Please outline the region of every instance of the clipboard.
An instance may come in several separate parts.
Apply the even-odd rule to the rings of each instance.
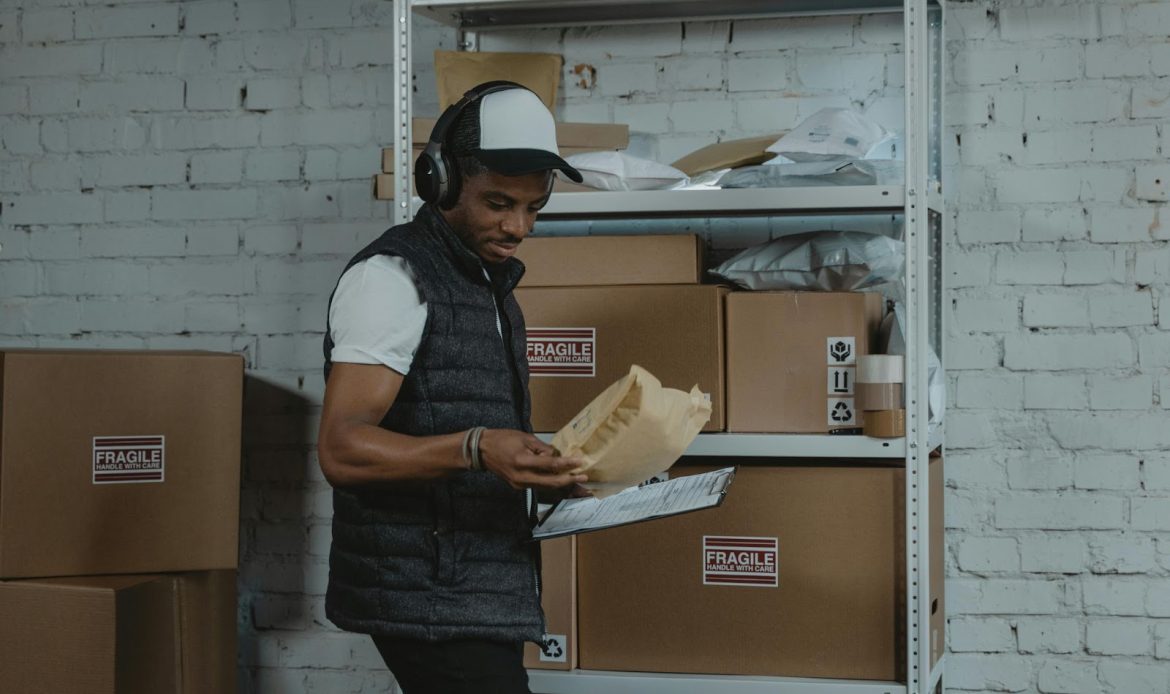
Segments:
[[[675,478],[669,481],[633,487],[603,499],[589,497],[561,500],[545,513],[533,531],[532,542],[627,525],[720,506],[735,476],[737,467],[728,467],[701,474]]]

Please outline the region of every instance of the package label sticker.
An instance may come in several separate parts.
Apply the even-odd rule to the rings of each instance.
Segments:
[[[833,427],[854,426],[857,422],[855,407],[853,398],[837,398],[829,397],[828,402],[827,425]]]
[[[856,341],[854,337],[829,337],[827,340],[827,364],[833,366],[855,365],[856,361]]]
[[[552,662],[563,663],[567,662],[567,639],[566,635],[560,634],[545,634],[543,644],[540,645],[540,654],[539,658],[540,662]]]
[[[703,536],[703,584],[743,587],[778,587],[778,537],[749,537]]]
[[[596,376],[596,341],[594,328],[528,328],[527,333],[527,359],[531,376],[592,377]]]
[[[165,437],[161,435],[146,435],[142,436],[115,436],[93,437],[92,478],[93,484],[131,483],[165,482]]]
[[[830,367],[828,370],[828,393],[834,395],[854,395],[855,367]]]

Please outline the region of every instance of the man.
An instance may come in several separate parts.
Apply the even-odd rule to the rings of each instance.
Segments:
[[[579,181],[581,175],[558,156],[553,118],[534,93],[504,82],[479,86],[442,116],[416,171],[416,186],[427,203],[410,223],[394,227],[356,255],[341,277],[330,303],[325,349],[327,383],[318,446],[321,469],[334,488],[334,521],[326,615],[343,629],[369,634],[406,694],[528,694],[521,644],[542,639],[545,628],[539,600],[538,543],[530,543],[534,491],[571,490],[586,477],[570,473],[582,461],[555,457],[554,450],[531,434],[525,325],[512,291],[525,269],[513,256],[549,197],[554,168]]]

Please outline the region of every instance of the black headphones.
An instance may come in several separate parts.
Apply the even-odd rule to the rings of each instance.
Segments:
[[[460,114],[469,106],[488,94],[517,88],[528,89],[519,84],[502,80],[483,83],[466,92],[462,99],[445,110],[436,123],[424,150],[415,162],[414,177],[417,194],[424,202],[436,204],[443,209],[449,209],[455,205],[459,197],[461,178],[454,159],[444,152],[448,134]]]

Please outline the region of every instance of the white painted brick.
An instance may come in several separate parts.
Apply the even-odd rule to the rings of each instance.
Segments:
[[[1149,54],[1150,68],[1154,75],[1161,77],[1170,76],[1170,45],[1162,43],[1156,43],[1143,46],[1144,51]]]
[[[1119,161],[1133,159],[1158,159],[1158,131],[1151,125],[1128,127],[1101,127],[1093,129],[1093,160],[1098,161]]]
[[[1126,294],[1092,294],[1089,298],[1090,317],[1093,327],[1121,327],[1154,325],[1152,298],[1149,292],[1138,291]]]
[[[301,159],[300,152],[296,150],[275,150],[249,153],[245,163],[245,178],[250,181],[274,181],[295,180],[300,177]]]
[[[759,58],[744,58],[730,62],[728,66],[728,88],[730,92],[761,91],[778,91],[787,88],[792,82],[795,62],[792,54],[783,54]]]
[[[192,230],[187,234],[186,255],[195,256],[237,255],[240,247],[240,233],[237,225],[212,225],[202,224],[197,228]]]
[[[145,220],[149,217],[151,202],[150,192],[145,190],[123,192],[107,192],[104,196],[104,217],[106,222],[133,222]]]
[[[1138,530],[1162,531],[1170,530],[1170,498],[1135,498],[1132,502],[1132,526]]]
[[[1014,374],[959,373],[956,401],[958,407],[976,409],[1021,409],[1023,405],[1023,376]]]
[[[1100,694],[1101,690],[1097,677],[1097,669],[1095,663],[1086,661],[1058,660],[1045,660],[1038,671],[1038,683],[1039,691],[1054,694]]]
[[[564,36],[564,54],[567,62],[587,59],[666,56],[681,53],[682,24],[671,24],[625,25],[568,29]]]
[[[948,342],[947,351],[948,368],[955,369],[966,369],[993,368],[999,364],[1001,353],[998,336],[976,336],[964,336],[961,340]]]
[[[1159,659],[1170,659],[1170,623],[1162,622],[1155,623],[1155,656]]]
[[[981,125],[991,122],[994,109],[991,93],[982,91],[961,91],[947,96],[947,107],[944,114],[946,126],[964,126]]]
[[[21,46],[11,45],[0,48],[0,64],[4,64],[6,77],[33,77],[61,75],[71,77],[98,74],[102,68],[102,47],[100,43],[93,43],[39,46]]]
[[[27,262],[6,260],[0,263],[0,293],[6,297],[32,296],[38,294],[38,265]]]
[[[991,121],[1007,126],[1009,125],[1016,126],[1024,125],[1025,101],[1026,92],[1016,86],[1006,86],[992,91],[991,97]]]
[[[1063,6],[1017,7],[1003,7],[999,14],[1000,35],[1003,40],[1008,41],[1032,42],[1038,39],[1094,39],[1100,35],[1100,25],[1095,5],[1065,5]]]
[[[244,57],[248,65],[259,70],[297,70],[306,64],[308,49],[307,40],[293,34],[292,36],[265,36],[246,40],[244,44]]]
[[[251,291],[253,286],[253,268],[250,263],[233,259],[232,260],[203,262],[188,261],[177,264],[151,265],[149,281],[150,291],[159,296],[216,295],[238,295],[246,290]]]
[[[997,201],[1004,203],[1018,203],[1075,202],[1081,199],[1082,187],[1082,174],[1075,170],[1055,169],[1005,169],[996,171],[992,174]]]
[[[1018,572],[1020,565],[1020,555],[1018,543],[1015,538],[999,537],[969,537],[959,542],[956,555],[959,567],[964,571],[977,573],[984,572]]]
[[[1093,78],[1140,77],[1150,74],[1150,54],[1148,46],[1132,46],[1121,43],[1108,42],[1085,46],[1085,59],[1086,77]]]
[[[666,133],[669,126],[667,118],[670,110],[670,104],[619,104],[614,105],[615,122],[628,124],[631,131],[650,133]]]
[[[1091,405],[1094,410],[1148,410],[1152,403],[1153,379],[1147,375],[1138,375],[1125,377],[1101,374],[1090,376],[1089,384]]]
[[[311,149],[305,152],[304,175],[306,180],[312,181],[331,180],[338,178],[338,157],[337,152],[331,149]]]
[[[730,46],[731,50],[736,52],[759,51],[794,48],[837,48],[848,47],[853,44],[853,18],[825,16],[808,18],[738,21],[734,23],[732,40]]]
[[[161,5],[137,5],[125,7],[108,7],[77,9],[75,19],[75,34],[78,39],[141,36],[168,36],[178,33],[179,25],[179,9],[177,5],[165,4]]]
[[[66,193],[51,193],[47,194],[20,195],[10,198],[4,213],[5,224],[54,224],[93,223],[100,222],[102,218],[102,201],[100,197],[92,194]]]
[[[57,263],[43,265],[46,293],[52,295],[71,295],[75,296],[96,295],[140,295],[146,286],[147,267],[121,260],[88,260],[78,263]]]
[[[186,182],[187,157],[182,154],[171,154],[120,156],[115,155],[99,157],[96,161],[98,169],[97,181],[100,186],[115,187],[141,185],[163,185]]]
[[[150,73],[172,75],[197,75],[209,73],[213,70],[214,57],[211,43],[201,39],[166,38],[162,39],[120,39],[105,42],[104,59],[104,72],[114,76],[130,73]]]
[[[1139,250],[1136,254],[1134,268],[1134,279],[1138,284],[1148,285],[1158,282],[1160,278],[1167,276],[1170,271],[1170,249],[1160,249],[1151,251]]]
[[[671,105],[668,118],[674,132],[681,132],[685,133],[696,132],[725,131],[734,127],[734,105],[730,101],[716,102],[697,102],[677,102]],[[667,160],[674,160],[663,154]]]
[[[1063,47],[1020,51],[1018,61],[1018,72],[1019,80],[1024,83],[1048,83],[1065,82],[1082,79],[1084,71],[1082,65],[1084,60],[1082,47],[1076,45]]]
[[[212,0],[208,1],[193,1],[184,3],[184,30],[186,34],[203,35],[225,33],[233,31],[236,26],[236,9],[233,2],[222,0]]]
[[[300,102],[300,84],[298,78],[265,78],[248,80],[246,91],[245,107],[249,110],[269,110],[296,107]]]
[[[1090,529],[1118,529],[1125,526],[1125,504],[1123,499],[1082,495],[1015,495],[1004,495],[995,500],[995,522],[997,527],[1005,529],[1055,529],[1059,530]]]
[[[330,63],[345,68],[349,68],[365,66],[392,65],[394,60],[393,44],[384,40],[384,32],[356,31],[346,32],[345,36],[330,42]]]
[[[1062,533],[1047,533],[1020,538],[1021,567],[1024,572],[1075,574],[1083,572],[1086,566],[1086,547],[1084,539],[1074,534]],[[1024,633],[1021,623],[1020,640],[1021,651],[1026,652],[1034,651],[1041,642],[1067,643],[1068,639],[1061,641],[1058,635],[1051,634],[1045,635],[1042,628],[1028,639],[1030,645],[1026,651]],[[1074,637],[1072,650],[1080,639]],[[1071,652],[1062,650],[1054,650],[1050,652]],[[1044,649],[1051,649],[1053,645],[1047,645]],[[1040,623],[1037,627],[1045,627]]]
[[[317,296],[326,295],[331,292],[345,265],[345,260],[311,261],[297,263],[280,260],[263,260],[258,263],[258,288],[261,294],[307,294]]]
[[[789,129],[797,123],[797,105],[792,99],[736,99],[735,104],[738,128],[751,133],[766,134]]]
[[[1101,243],[1150,241],[1154,230],[1160,226],[1159,215],[1160,207],[1142,207],[1140,208],[1099,208],[1091,211],[1090,237],[1093,241]]]
[[[164,333],[180,332],[183,328],[183,307],[166,301],[133,298],[113,300],[89,300],[82,302],[79,326],[81,330],[100,332]]]
[[[885,59],[881,54],[862,54],[852,55],[835,52],[828,53],[821,51],[801,50],[797,51],[796,72],[800,84],[807,88],[867,92],[881,88],[884,84],[885,70]]]
[[[39,155],[43,151],[40,142],[40,122],[35,120],[4,119],[0,123],[0,138],[8,155]]]
[[[234,110],[240,106],[242,89],[244,85],[243,80],[233,77],[206,77],[186,80],[186,108],[193,111],[206,110]]]
[[[240,30],[247,31],[271,31],[289,28],[292,26],[292,13],[290,4],[288,0],[250,0],[238,4],[236,9],[238,14],[237,25]],[[331,8],[336,14],[346,14],[344,9],[330,3],[319,3],[323,6]]]
[[[343,8],[339,8],[331,3],[324,3],[317,0],[292,0],[294,24],[299,29],[339,28],[353,26],[353,20],[349,13]]]
[[[1050,164],[1088,161],[1093,157],[1091,130],[1088,126],[1057,129],[1053,130],[1030,131],[1026,134],[1027,143],[1024,149],[1023,160],[1030,164]]]
[[[82,171],[81,161],[75,158],[51,157],[44,157],[31,162],[27,179],[33,189],[49,191],[70,191],[75,192],[79,190]]]
[[[1031,327],[1089,327],[1088,304],[1083,296],[1073,295],[1032,294],[1024,297],[1023,310],[1023,325]]]
[[[978,129],[963,134],[960,149],[960,156],[965,165],[993,165],[1023,160],[1024,151],[1022,136],[1018,129]]]
[[[1138,83],[1133,87],[1131,99],[1131,107],[1132,117],[1136,119],[1147,118],[1164,119],[1170,116],[1170,88],[1160,85],[1149,85],[1142,83]]]
[[[1083,582],[1083,599],[1086,614],[1125,616],[1141,616],[1145,614],[1146,583],[1139,578],[1094,578],[1086,577]]]
[[[333,106],[353,106],[360,107],[369,106],[379,103],[387,104],[392,102],[392,94],[383,100],[378,99],[380,80],[372,79],[370,74],[364,71],[359,73],[331,75],[328,79],[328,103]]]
[[[33,259],[78,259],[80,251],[80,233],[78,229],[67,227],[59,228],[50,227],[42,229],[38,229],[30,235],[28,250],[29,257]]]
[[[1099,676],[1102,683],[1114,692],[1124,692],[1128,694],[1161,694],[1167,691],[1167,684],[1170,679],[1170,675],[1163,666],[1102,660],[1099,663]]]
[[[596,86],[601,95],[609,97],[620,97],[643,93],[655,93],[657,89],[658,68],[654,62],[643,62],[641,63],[621,63],[607,64],[598,69]]]
[[[1020,241],[1020,212],[1016,210],[960,210],[958,218],[957,234],[960,242],[966,244],[995,243],[1011,243]]]
[[[53,8],[41,10],[26,10],[21,17],[22,38],[25,43],[52,43],[65,42],[74,38],[74,27],[73,10],[64,8]]]
[[[975,287],[983,287],[990,284],[993,254],[985,252],[957,252],[952,249],[948,252],[945,265],[950,273],[948,288]]]
[[[1142,463],[1143,477],[1143,489],[1161,491],[1170,490],[1170,458],[1160,456],[1148,456]]]
[[[965,690],[1020,692],[1026,690],[1031,679],[1031,668],[1026,659],[1015,656],[954,654],[948,658],[946,669],[947,686]]]
[[[999,614],[1004,615],[1039,615],[1054,614],[1059,611],[1063,592],[1061,583],[1039,580],[999,579],[953,579],[947,582],[947,604],[963,605],[964,614],[971,615]]]
[[[344,149],[339,153],[337,169],[337,178],[344,179],[357,179],[368,180],[371,171],[379,171],[381,167],[381,153],[377,150],[366,147]]]
[[[1015,299],[983,299],[959,297],[955,300],[955,319],[952,323],[953,328],[964,333],[973,332],[1007,332],[1016,330],[1019,325],[1019,302]]]
[[[1091,560],[1090,568],[1094,574],[1144,574],[1157,569],[1155,543],[1150,537],[1114,536],[1091,542],[1089,547]],[[1147,605],[1151,604],[1147,595]],[[1136,473],[1133,477],[1136,485]]]
[[[152,194],[152,218],[160,220],[182,220],[250,218],[256,214],[258,205],[256,190],[238,190],[211,191],[193,190],[155,190]]]
[[[724,86],[725,61],[718,57],[679,57],[658,62],[659,79],[658,90],[674,88],[678,91],[704,91],[721,90]],[[604,78],[601,85],[605,89]]]
[[[1062,618],[1025,618],[1017,621],[1016,628],[1020,653],[1074,653],[1080,651],[1082,628],[1076,619]]]
[[[1122,94],[1116,90],[1101,86],[1086,86],[1082,87],[1048,89],[1038,87],[1027,92],[1025,99],[1025,117],[1029,122],[1052,123],[1079,123],[1102,122],[1125,118],[1125,101]]]
[[[683,55],[690,55],[706,53],[724,53],[729,46],[731,21],[714,21],[712,22],[689,22],[684,25],[682,51]]]
[[[1065,254],[1066,269],[1062,284],[1070,286],[1125,282],[1126,276],[1126,251],[1072,251]]]
[[[182,256],[185,246],[185,235],[182,229],[155,226],[122,228],[106,226],[87,230],[81,236],[81,250],[87,257],[107,258]]]
[[[1009,457],[1006,463],[1008,486],[1013,489],[1030,490],[1054,490],[1071,488],[1073,480],[1071,455],[1062,452],[1054,453],[1029,452]]]
[[[29,93],[28,102],[29,113],[35,115],[69,113],[77,110],[80,96],[80,86],[74,82],[54,80],[50,83],[39,83],[31,84],[28,88]]]
[[[1088,229],[1084,212],[1078,208],[1029,208],[1024,210],[1022,224],[1022,239],[1027,242],[1046,242],[1068,240],[1078,240],[1086,238]]]
[[[151,129],[151,145],[159,149],[188,149],[241,148],[254,146],[259,142],[260,132],[260,118],[253,116],[234,116],[230,117],[188,117],[155,119]]]
[[[1001,284],[1022,285],[1061,284],[1065,273],[1065,259],[1061,254],[1053,251],[1002,251],[996,255],[995,280]]]
[[[292,186],[288,185],[265,189],[260,200],[260,213],[263,218],[274,220],[308,220],[312,218],[334,219],[339,216],[339,201],[340,193],[336,184],[314,184],[307,187],[299,185]],[[368,209],[372,209],[372,197],[369,193],[369,184],[362,182],[362,199]]]
[[[1146,598],[1146,609],[1148,614],[1153,617],[1170,617],[1170,585],[1165,581],[1153,581],[1149,586]],[[1148,540],[1150,545],[1149,560],[1149,566],[1141,570],[1142,573],[1151,572],[1156,569],[1156,562],[1154,557],[1153,540]]]
[[[1170,335],[1160,334],[1139,336],[1139,346],[1140,362],[1143,367],[1170,367]]]
[[[1016,648],[1016,636],[1011,624],[1008,620],[996,618],[955,617],[948,622],[948,646],[952,652],[1014,652]]]
[[[998,438],[995,430],[994,413],[958,410],[948,413],[948,443],[955,448],[985,448]]]
[[[1170,32],[1170,8],[1165,7],[1162,3],[1152,2],[1151,3],[1137,4],[1128,8],[1124,14],[1126,33],[1132,36],[1154,36],[1163,37]]]
[[[261,117],[260,126],[261,145],[267,147],[296,145],[345,144],[368,144],[372,135],[372,115],[365,111],[338,111],[330,113],[293,114],[282,112],[270,113]]]
[[[1147,655],[1150,651],[1152,645],[1150,623],[1139,620],[1092,620],[1087,624],[1086,635],[1087,651],[1092,654],[1111,655]]]
[[[213,151],[192,154],[190,162],[190,183],[195,184],[222,183],[238,183],[242,177],[244,153],[240,151]]]

